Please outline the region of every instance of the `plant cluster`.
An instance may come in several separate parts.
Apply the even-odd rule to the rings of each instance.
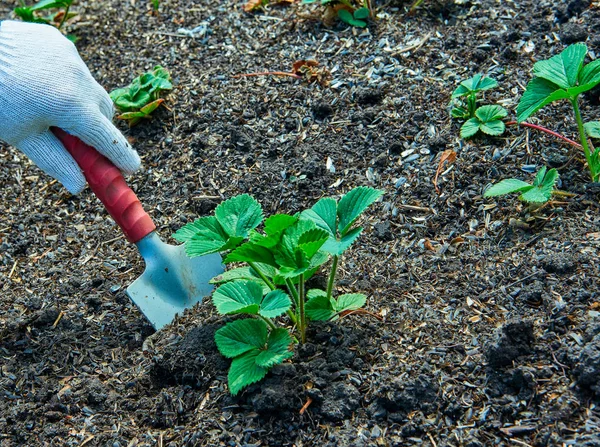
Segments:
[[[349,0],[302,0],[302,3],[306,4],[310,4],[318,2],[325,7],[330,14],[337,15],[338,19],[349,25],[362,28],[366,28],[368,19],[371,15],[371,11],[370,4],[368,0],[361,1],[357,4]]]
[[[121,113],[118,118],[128,121],[130,126],[135,125],[145,118],[150,118],[151,113],[163,103],[164,99],[160,97],[164,92],[173,88],[169,72],[159,64],[152,71],[144,73],[133,80],[129,86],[114,90],[109,94],[117,108]]]
[[[338,201],[332,198],[322,198],[313,207],[295,215],[275,214],[264,220],[262,231],[256,230],[263,222],[263,212],[259,203],[247,194],[236,196],[219,204],[213,216],[200,218],[177,231],[173,237],[184,243],[187,255],[193,257],[219,252],[227,252],[224,263],[245,263],[216,277],[211,282],[218,285],[211,298],[218,312],[223,315],[243,315],[253,317],[230,322],[216,332],[215,339],[218,349],[224,356],[232,359],[228,377],[230,392],[235,395],[244,387],[262,379],[271,367],[293,356],[291,347],[294,342],[305,342],[307,325],[311,321],[324,321],[337,319],[344,312],[357,310],[366,304],[366,295],[354,293],[335,296],[334,288],[337,269],[342,255],[358,237],[363,229],[355,224],[360,215],[382,195],[382,191],[367,187],[359,187],[350,191]],[[332,260],[326,290],[307,289],[306,282],[328,259]]]
[[[537,129],[561,138],[582,149],[589,169],[591,180],[595,182],[600,181],[600,148],[595,149],[589,138],[600,138],[600,121],[583,122],[579,107],[579,96],[600,84],[600,59],[584,64],[588,50],[586,44],[579,43],[569,46],[559,54],[548,59],[537,62],[533,68],[533,78],[529,83],[517,106],[517,121],[504,123],[503,119],[508,115],[507,111],[499,105],[485,105],[478,107],[477,93],[496,87],[497,82],[480,74],[461,82],[452,95],[451,117],[465,120],[460,133],[462,138],[474,137],[479,131],[489,135],[500,135],[505,131],[506,125],[517,124]],[[537,174],[532,185],[517,179],[504,180],[493,186],[485,193],[486,198],[521,191],[521,200],[536,203],[544,203],[551,199],[558,176],[556,169],[547,170],[544,166]],[[572,106],[578,130],[580,145],[546,128],[524,122],[546,105],[563,99],[568,100]]]
[[[14,9],[14,14],[26,22],[40,23],[53,25],[62,30],[63,25],[71,18],[77,15],[70,10],[74,0],[42,0],[29,7],[21,0],[21,6]],[[49,13],[52,10],[58,10],[57,12]],[[71,40],[75,39],[71,36],[67,36]]]

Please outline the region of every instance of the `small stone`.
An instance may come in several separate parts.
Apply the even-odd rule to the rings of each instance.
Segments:
[[[588,38],[588,33],[585,28],[581,25],[573,22],[568,22],[563,25],[560,34],[561,41],[565,44],[570,44],[584,41]]]

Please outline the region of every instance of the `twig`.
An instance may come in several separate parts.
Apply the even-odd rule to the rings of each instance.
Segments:
[[[266,76],[270,75],[277,76],[283,76],[292,77],[298,79],[302,79],[302,76],[300,76],[294,73],[289,72],[277,71],[273,71],[269,72],[256,72],[252,73],[240,74],[232,76],[234,78],[250,77],[259,76]]]
[[[519,123],[515,121],[510,121],[505,123],[507,126],[516,125],[527,127],[541,131],[556,137],[563,140],[576,147],[581,149],[582,147],[580,144],[558,133],[546,128],[545,127],[525,122]]]
[[[8,277],[10,279],[14,273],[18,264],[18,260],[15,260],[15,261],[9,274]]]
[[[299,413],[301,415],[306,411],[312,402],[313,401],[312,398],[308,397],[306,402],[300,410]]]
[[[408,46],[401,49],[394,53],[395,54],[400,54],[421,48],[431,36],[431,33],[428,33],[421,41],[413,45]]]
[[[57,328],[56,327],[64,315],[64,313],[65,312],[61,311],[55,321],[52,326],[53,328]]]

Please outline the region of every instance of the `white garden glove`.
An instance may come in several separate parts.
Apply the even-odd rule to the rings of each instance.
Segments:
[[[128,174],[140,167],[140,158],[117,128],[111,123],[114,112],[113,103],[106,91],[94,80],[89,70],[80,57],[74,45],[52,26],[3,20],[0,24],[0,139],[20,149],[41,169],[59,181],[72,193],[76,194],[84,188],[86,181],[79,167],[49,128],[56,126],[79,138],[110,159],[119,168]]]

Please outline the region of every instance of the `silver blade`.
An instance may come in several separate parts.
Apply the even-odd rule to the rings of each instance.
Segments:
[[[158,330],[172,321],[176,314],[181,314],[186,309],[192,307],[211,294],[214,286],[208,281],[223,272],[222,260],[219,254],[214,254],[193,258],[189,258],[185,253],[183,245],[177,246],[165,244],[154,231],[136,244],[146,263],[145,272],[127,288],[127,293],[130,298],[147,318],[154,328]]]

